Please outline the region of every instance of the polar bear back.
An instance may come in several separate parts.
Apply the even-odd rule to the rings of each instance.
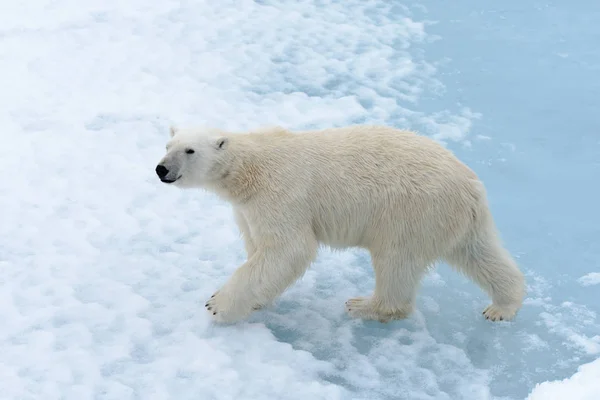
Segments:
[[[270,213],[277,209],[289,222],[308,221],[318,240],[333,247],[356,246],[374,248],[392,240],[398,244],[420,246],[426,253],[439,254],[440,246],[446,248],[463,237],[477,220],[486,214],[485,193],[476,175],[450,152],[432,139],[410,132],[387,127],[367,126],[350,127],[293,133],[277,130],[231,135],[228,151],[232,152],[232,170],[228,172],[228,187],[244,200],[236,206],[251,219],[260,219],[261,209]]]

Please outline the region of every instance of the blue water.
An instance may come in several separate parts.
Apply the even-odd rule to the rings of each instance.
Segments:
[[[600,312],[600,289],[581,290],[574,280],[600,268],[600,248],[596,245],[600,237],[600,213],[597,208],[600,193],[600,123],[600,115],[597,111],[600,94],[600,81],[596,78],[600,67],[600,49],[595,45],[600,39],[600,29],[596,23],[600,15],[600,4],[591,1],[561,2],[530,2],[508,1],[497,4],[474,5],[470,2],[455,2],[452,7],[444,7],[425,1],[429,12],[422,15],[440,22],[430,29],[443,38],[426,49],[433,58],[449,57],[452,61],[442,69],[447,92],[444,101],[471,104],[484,117],[474,123],[473,132],[494,138],[494,145],[480,146],[474,151],[455,150],[476,169],[488,187],[493,210],[506,242],[513,251],[524,254],[520,263],[554,281],[551,293],[558,298],[587,304],[592,311]],[[507,160],[490,165],[478,164],[495,158]]]
[[[486,184],[492,209],[505,242],[512,252],[518,254],[521,267],[543,277],[548,283],[547,294],[556,305],[565,302],[584,304],[593,313],[600,313],[600,287],[582,287],[576,280],[585,274],[600,271],[600,214],[598,207],[600,195],[600,118],[599,114],[600,82],[597,78],[600,67],[599,29],[600,4],[592,1],[562,2],[558,1],[532,2],[508,1],[493,4],[458,1],[447,7],[435,2],[423,1],[428,11],[419,15],[439,22],[429,30],[442,38],[427,47],[427,53],[434,58],[448,57],[452,60],[440,68],[447,93],[443,99],[431,98],[422,105],[426,108],[460,103],[470,105],[483,116],[473,124],[473,133],[488,136],[495,140],[466,150],[457,146],[454,150],[475,169]],[[514,352],[510,369],[495,378],[491,388],[494,395],[521,398],[526,395],[528,385],[518,380],[523,376],[533,379],[558,379],[573,372],[575,366],[561,364],[577,353],[561,339],[549,341],[549,354],[523,355],[516,343],[506,343]],[[581,330],[591,337],[600,334],[597,322]],[[580,356],[585,362],[594,359],[598,354]],[[525,307],[522,318],[534,317]]]

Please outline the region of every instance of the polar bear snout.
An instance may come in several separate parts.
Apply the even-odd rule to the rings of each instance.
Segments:
[[[176,175],[175,175],[172,170],[169,170],[166,166],[162,164],[158,164],[156,168],[155,167],[155,171],[161,181],[165,183],[172,183],[179,179],[181,177]]]
[[[159,178],[161,179],[165,178],[168,174],[169,171],[164,165],[158,164],[155,170]]]

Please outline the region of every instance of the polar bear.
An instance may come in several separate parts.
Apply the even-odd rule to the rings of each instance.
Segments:
[[[356,247],[370,251],[375,277],[375,289],[371,296],[351,298],[344,305],[350,317],[384,321],[406,318],[414,310],[416,293],[423,275],[438,261],[445,261],[477,283],[492,298],[492,304],[483,310],[484,317],[493,321],[512,319],[521,307],[525,291],[523,275],[499,239],[487,202],[484,186],[473,171],[461,162],[448,150],[430,138],[410,131],[382,126],[349,126],[312,131],[294,132],[278,127],[236,133],[210,128],[171,129],[165,154],[154,170],[162,182],[181,188],[204,188],[230,203],[245,244],[247,259],[221,288],[212,295],[205,306],[215,322],[236,322],[269,303],[282,293],[303,274],[316,257],[320,244],[336,249]]]

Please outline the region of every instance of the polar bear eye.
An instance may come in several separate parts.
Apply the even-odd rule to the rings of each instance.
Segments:
[[[187,149],[184,151],[188,154],[193,154],[196,152],[192,149]]]

